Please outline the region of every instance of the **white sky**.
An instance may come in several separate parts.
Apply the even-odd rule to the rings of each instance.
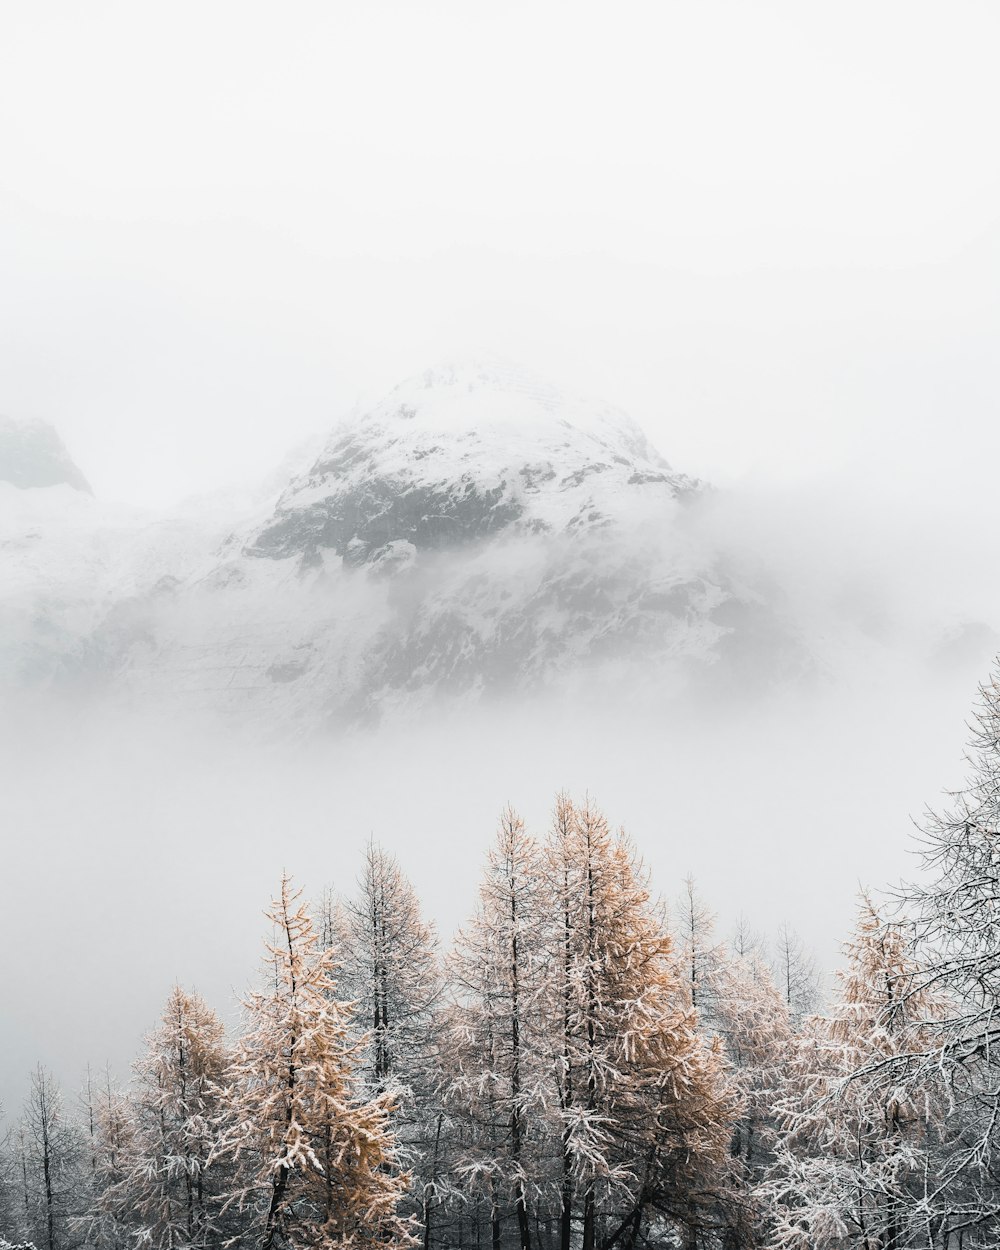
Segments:
[[[0,11],[0,413],[53,420],[101,495],[158,503],[268,470],[299,437],[434,360],[481,347],[511,356],[629,407],[675,464],[724,482],[748,474],[797,482],[831,469],[858,470],[918,498],[933,484],[958,484],[957,499],[987,488],[1000,443],[995,362],[1000,284],[998,146],[1000,9],[990,4],[671,4],[291,3],[52,4],[9,1]]]
[[[830,597],[854,575],[903,616],[996,620],[996,466],[1000,457],[1000,166],[998,160],[1000,5],[951,3],[503,3],[97,3],[0,0],[0,413],[52,420],[101,496],[158,504],[268,471],[300,437],[439,358],[479,349],[510,356],[629,408],[675,465],[722,483],[742,481],[756,509],[744,533],[801,592]],[[450,923],[464,908],[493,815],[505,798],[527,803],[536,826],[556,785],[590,785],[632,829],[669,892],[692,867],[714,905],[731,916],[759,847],[783,868],[747,910],[763,928],[787,918],[825,953],[846,930],[857,873],[877,885],[901,873],[909,815],[960,778],[958,759],[973,677],[965,672],[929,691],[913,680],[901,652],[898,673],[880,694],[862,680],[814,725],[724,726],[674,749],[651,735],[584,762],[531,739],[521,750],[537,767],[504,791],[486,765],[456,789],[443,775],[466,776],[436,739],[412,760],[401,746],[403,784],[371,787],[361,768],[340,796],[336,769],[304,768],[301,788],[260,764],[177,763],[169,745],[120,777],[126,733],[52,745],[49,724],[8,763],[17,783],[0,788],[11,828],[44,830],[16,837],[11,881],[41,880],[55,856],[70,867],[47,886],[43,943],[62,981],[5,994],[22,1013],[0,1083],[40,1057],[68,1072],[83,1055],[125,1062],[170,981],[201,969],[215,1000],[253,965],[260,906],[285,863],[318,887],[336,841],[374,833],[412,857],[403,807],[416,805],[433,853],[410,859],[431,911]],[[136,1002],[109,989],[105,1022],[89,1007],[94,941],[108,976],[121,960]],[[688,834],[719,776],[713,743],[721,753],[720,844]],[[180,827],[205,868],[187,895],[188,860],[165,872]],[[36,922],[31,885],[11,894],[10,932]],[[462,826],[462,891],[437,871]],[[50,1023],[63,994],[74,994],[81,1035]],[[196,917],[175,950],[165,939],[175,904]],[[239,867],[219,916],[210,911],[211,891]],[[110,871],[122,906],[104,909]],[[326,830],[331,793],[343,825]],[[670,779],[660,811],[657,767]]]

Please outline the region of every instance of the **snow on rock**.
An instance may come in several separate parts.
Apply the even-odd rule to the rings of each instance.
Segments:
[[[0,674],[7,682],[84,683],[104,696],[153,707],[211,709],[241,722],[256,720],[276,730],[417,714],[433,703],[454,706],[490,698],[585,689],[661,699],[694,680],[773,681],[802,658],[765,599],[718,568],[685,524],[701,485],[672,469],[625,414],[601,402],[571,396],[513,366],[473,362],[433,369],[402,384],[371,410],[340,423],[304,472],[248,496],[196,501],[171,517],[111,512],[65,487],[42,492],[25,508],[26,491],[0,496],[1,558],[15,574],[16,590],[0,616]]]
[[[608,524],[626,512],[650,515],[697,487],[695,482],[671,470],[627,415],[603,403],[566,395],[544,381],[510,365],[467,363],[428,371],[401,384],[370,412],[339,425],[310,471],[289,485],[272,517],[246,547],[249,555],[278,557],[297,555],[311,561],[321,549],[334,550],[348,565],[361,565],[377,557],[389,543],[405,541],[417,550],[453,548],[507,531],[560,534]]]

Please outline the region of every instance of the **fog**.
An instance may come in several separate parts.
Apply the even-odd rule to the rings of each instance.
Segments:
[[[849,928],[859,884],[879,887],[912,872],[909,817],[963,776],[959,760],[968,691],[928,680],[907,691],[894,681],[881,689],[731,708],[723,719],[677,704],[656,717],[588,716],[535,707],[296,747],[263,749],[203,731],[128,723],[54,724],[48,716],[5,737],[2,797],[7,889],[3,914],[3,1102],[16,1106],[33,1063],[49,1063],[72,1086],[87,1062],[124,1073],[174,980],[197,987],[232,1023],[236,997],[251,982],[266,931],[262,911],[286,868],[315,898],[326,884],[350,891],[369,835],[396,853],[445,939],[473,907],[478,874],[502,804],[513,801],[534,830],[543,832],[556,789],[590,793],[633,837],[652,870],[655,891],[673,897],[690,871],[719,917],[720,937],[728,936],[740,912],[772,939],[783,922],[800,932],[828,971]]]
[[[8,7],[0,40],[0,413],[53,422],[100,499],[160,507],[269,474],[298,441],[445,355],[482,348],[518,359],[578,391],[600,393],[635,416],[671,463],[718,486],[686,537],[772,586],[817,662],[802,686],[658,703],[655,691],[485,707],[325,736],[274,737],[155,707],[115,713],[36,694],[7,699],[0,718],[0,808],[6,888],[0,919],[0,1103],[15,1110],[36,1060],[74,1086],[86,1062],[125,1071],[175,978],[200,989],[229,1020],[257,964],[265,905],[286,867],[313,895],[328,884],[349,890],[369,835],[397,853],[445,939],[472,908],[477,874],[500,807],[510,800],[540,833],[556,790],[587,791],[631,833],[668,898],[692,871],[726,935],[740,912],[767,935],[787,921],[834,968],[860,882],[878,888],[912,872],[911,819],[963,780],[964,722],[998,643],[996,477],[1000,178],[992,155],[1000,89],[993,62],[1000,14],[988,5],[869,5],[637,6],[613,16],[599,5],[299,4],[282,12],[258,5]]]
[[[487,347],[626,406],[677,465],[719,481],[758,471],[784,481],[843,465],[908,483],[913,508],[932,489],[956,499],[990,487],[988,464],[996,455],[997,216],[1000,188],[991,150],[1000,93],[992,58],[1000,17],[989,4],[846,4],[829,11],[795,4],[636,6],[612,19],[603,6],[418,4],[297,4],[287,17],[260,5],[173,6],[161,12],[115,3],[8,10],[0,50],[0,322],[3,352],[0,411],[54,421],[100,496],[158,503],[268,470],[298,437],[453,351]]]
[[[73,1086],[86,1062],[124,1072],[174,980],[199,988],[232,1024],[255,971],[266,929],[262,911],[286,868],[313,898],[327,885],[350,892],[369,836],[396,852],[445,942],[473,908],[478,875],[502,805],[512,801],[535,832],[544,832],[555,791],[588,792],[633,838],[650,868],[654,891],[672,899],[692,872],[725,938],[741,914],[767,938],[786,923],[803,936],[826,975],[836,967],[861,886],[882,890],[917,873],[912,821],[962,783],[965,728],[978,680],[989,675],[1000,605],[984,569],[996,566],[997,546],[961,529],[887,521],[833,481],[809,491],[720,493],[696,522],[697,538],[766,569],[784,606],[816,649],[819,665],[808,681],[766,691],[758,685],[666,699],[634,678],[622,689],[401,715],[376,728],[324,734],[213,721],[207,713],[98,707],[35,694],[8,703],[3,721],[0,803],[9,886],[3,911],[5,1033],[0,1098],[16,1107],[31,1065],[41,1059]]]

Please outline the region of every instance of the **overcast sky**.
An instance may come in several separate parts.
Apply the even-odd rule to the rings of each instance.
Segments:
[[[1000,624],[996,479],[1000,450],[1000,168],[998,164],[1000,5],[961,3],[478,3],[97,3],[0,2],[0,414],[51,420],[101,497],[160,505],[269,472],[294,443],[406,376],[458,353],[503,354],[629,409],[676,466],[730,486],[735,531],[821,621],[838,596],[909,622]],[[961,779],[962,723],[994,635],[958,671],[919,681],[903,647],[887,677],[867,668],[805,714],[781,706],[716,723],[632,726],[618,735],[488,725],[483,737],[448,730],[354,743],[346,755],[275,758],[173,726],[161,739],[133,728],[0,716],[0,815],[13,837],[4,918],[12,950],[31,932],[37,958],[4,966],[14,1024],[0,1052],[0,1096],[13,1107],[38,1057],[70,1079],[86,1057],[124,1067],[174,976],[199,983],[221,1008],[251,974],[265,898],[285,866],[316,890],[330,877],[349,884],[369,832],[400,853],[445,934],[465,912],[497,808],[512,798],[537,830],[556,786],[589,787],[635,835],[668,894],[693,869],[727,926],[741,907],[765,930],[787,918],[832,965],[860,877],[877,886],[907,872],[909,817]]]
[[[1000,10],[993,4],[574,4],[385,3],[39,4],[14,1],[0,15],[0,413],[54,421],[100,495],[158,503],[267,471],[303,433],[327,427],[344,409],[443,357],[480,349],[506,354],[628,407],[675,464],[724,482],[750,475],[795,482],[842,469],[919,498],[935,485],[959,502],[989,487],[1000,444],[995,361],[1000,263],[997,241]]]

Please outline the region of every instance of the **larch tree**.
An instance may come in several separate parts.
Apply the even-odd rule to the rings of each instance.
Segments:
[[[521,820],[509,806],[502,814],[496,840],[489,852],[475,919],[458,935],[449,969],[458,1002],[451,1034],[453,1068],[448,1091],[449,1103],[466,1128],[458,1174],[470,1192],[482,1196],[489,1211],[490,1235],[494,1248],[502,1244],[502,1222],[512,1214],[516,1227],[516,1242],[524,1250],[532,1246],[532,1199],[545,1170],[541,1155],[545,1138],[542,1126],[548,1073],[540,1064],[544,1038],[542,940],[546,922],[540,855],[536,842],[526,834]]]
[[[138,1241],[140,1226],[131,1207],[117,1199],[126,1177],[134,1166],[136,1123],[130,1099],[113,1085],[110,1069],[106,1069],[101,1087],[94,1086],[88,1077],[88,1127],[93,1116],[93,1132],[90,1138],[90,1165],[92,1196],[84,1226],[86,1242],[97,1250],[122,1250]]]
[[[762,960],[765,955],[765,944],[759,931],[753,927],[745,914],[739,913],[732,934],[730,945],[733,954],[741,959],[751,959]]]
[[[5,1120],[2,1107],[0,1107],[0,1122],[3,1126],[3,1133],[0,1137],[0,1238],[10,1244],[20,1241],[23,1236],[25,1207],[20,1180],[20,1159],[16,1144],[17,1140],[13,1129]]]
[[[221,1021],[199,996],[176,986],[169,996],[158,1028],[147,1039],[146,1053],[135,1063],[133,1084],[123,1111],[131,1119],[129,1156],[116,1183],[103,1189],[99,1203],[108,1214],[133,1223],[135,1244],[157,1250],[205,1250],[222,1242],[219,1214],[222,1184],[222,1167],[208,1165],[217,1139],[221,1091],[227,1069],[228,1055]]]
[[[573,1122],[578,1094],[574,1084],[575,1025],[577,1000],[579,873],[574,854],[577,827],[575,806],[569,796],[562,792],[557,796],[544,849],[544,868],[553,929],[548,943],[552,952],[548,980],[551,1018],[553,1022],[551,1050],[559,1116],[559,1155],[558,1174],[560,1250],[570,1250],[573,1232],[575,1188],[575,1153],[573,1147]]]
[[[710,1025],[714,1003],[714,975],[724,957],[724,945],[715,938],[715,916],[700,896],[693,876],[689,875],[685,879],[683,889],[675,904],[673,929],[676,942],[676,953],[682,977],[692,1006],[696,1008],[703,1023]]]
[[[743,1168],[746,1182],[750,1187],[759,1181],[772,1160],[776,1128],[774,1108],[783,1091],[783,1075],[792,1047],[792,1034],[787,1006],[773,979],[769,966],[755,954],[725,958],[713,972],[711,989],[714,1006],[714,1030],[722,1040],[733,1071],[732,1082],[740,1097],[740,1113],[735,1125],[730,1151]]]
[[[913,1090],[943,1078],[953,1103],[951,1123],[962,1127],[939,1153],[935,1168],[935,1182],[924,1202],[931,1221],[937,1220],[955,1238],[981,1239],[986,1244],[1000,1235],[1000,900],[1000,660],[990,679],[979,688],[966,755],[969,772],[964,789],[949,795],[949,805],[941,812],[928,811],[921,825],[919,848],[924,870],[921,881],[902,890],[899,901],[910,924],[920,969],[910,990],[914,998],[928,991],[944,998],[949,1007],[929,1024],[926,1049],[920,1063],[909,1057],[894,1064],[896,1077]]]
[[[82,1242],[79,1221],[85,1209],[89,1190],[86,1143],[81,1128],[66,1115],[61,1090],[51,1074],[39,1064],[31,1078],[31,1086],[23,1117],[23,1132],[19,1135],[26,1213],[26,1236],[41,1250],[71,1250]]]
[[[416,894],[395,858],[370,841],[356,893],[340,907],[333,907],[328,896],[323,910],[332,945],[339,947],[338,993],[352,1002],[356,1025],[364,1033],[359,1053],[359,1071],[370,1095],[387,1094],[393,1102],[392,1127],[398,1142],[399,1161],[414,1173],[410,1199],[423,1225],[425,1242],[430,1240],[435,1207],[444,1189],[445,1110],[441,1102],[441,1016],[443,985],[436,934],[423,918]]]
[[[548,846],[549,913],[555,922],[551,1019],[556,1034],[549,1048],[557,1058],[558,1108],[570,1185],[562,1206],[562,1242],[567,1245],[573,1224],[578,1225],[582,1250],[637,1246],[657,1226],[664,1237],[681,1235],[692,1246],[702,1231],[721,1231],[726,1219],[719,1200],[738,1103],[719,1044],[701,1037],[688,989],[681,981],[671,937],[645,886],[645,874],[625,836],[612,834],[605,817],[588,802],[575,806],[560,798]]]
[[[236,1174],[224,1208],[237,1208],[246,1218],[239,1244],[252,1242],[264,1250],[347,1247],[408,1246],[414,1243],[409,1223],[397,1213],[409,1180],[397,1165],[394,1140],[389,1125],[390,1102],[385,1096],[367,1097],[358,1070],[362,1047],[350,1034],[350,1006],[332,996],[334,953],[322,950],[307,907],[286,876],[268,914],[275,936],[266,946],[263,988],[245,1000],[246,1024],[230,1067],[224,1108],[220,1118],[221,1137],[213,1157],[228,1160]]]
[[[819,979],[815,962],[800,937],[787,923],[783,923],[775,940],[773,961],[776,983],[784,997],[793,1027],[798,1027],[807,1014],[816,1010],[820,1000]]]
[[[808,1019],[791,1061],[786,1096],[778,1110],[783,1123],[775,1168],[766,1188],[774,1200],[774,1245],[781,1250],[900,1250],[904,1247],[950,1245],[948,1240],[939,1243],[940,1224],[929,1223],[926,1199],[936,1171],[936,1155],[948,1131],[948,1093],[937,1080],[906,1084],[899,1076],[915,1065],[934,1037],[935,1023],[947,1009],[943,997],[921,983],[921,972],[899,927],[884,922],[867,897],[862,902],[855,938],[846,946],[847,968],[838,974],[841,994],[828,1015]]]

